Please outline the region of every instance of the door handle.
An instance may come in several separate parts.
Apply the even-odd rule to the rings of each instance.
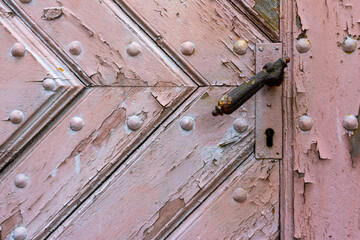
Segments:
[[[279,86],[283,83],[284,69],[287,67],[287,63],[291,61],[289,57],[284,57],[286,58],[281,58],[276,61],[272,63],[267,63],[260,72],[255,75],[246,82],[232,90],[231,92],[226,94],[219,99],[218,104],[213,111],[211,115],[216,116],[226,114],[230,114],[240,107],[258,91],[265,85],[274,86]]]

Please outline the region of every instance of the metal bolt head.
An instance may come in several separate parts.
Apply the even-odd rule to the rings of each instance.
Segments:
[[[357,40],[353,39],[355,38],[350,37],[346,37],[343,42],[342,44],[342,48],[344,52],[349,53],[350,53],[355,51],[357,46]]]
[[[25,227],[19,226],[20,227],[16,227],[13,231],[12,236],[14,240],[25,240],[27,237],[27,231]]]
[[[235,201],[240,203],[246,201],[247,199],[247,191],[242,188],[238,188],[234,190],[233,194],[233,198]]]
[[[23,188],[27,186],[28,182],[28,177],[24,174],[19,174],[15,176],[14,182],[15,186],[19,188]]]
[[[241,39],[234,41],[233,50],[234,52],[240,55],[242,55],[246,53],[248,46],[248,44],[246,40]]]
[[[257,49],[261,52],[265,49],[263,48],[265,47],[261,46]]]
[[[82,44],[78,41],[75,41],[71,42],[68,46],[69,52],[73,55],[80,55],[80,54],[82,51]]]
[[[26,51],[25,52],[25,47],[22,43],[18,43],[18,41],[16,44],[15,42],[11,48],[11,55],[15,57],[19,57],[19,58],[24,56]]]
[[[44,79],[42,84],[44,89],[47,91],[54,91],[56,88],[56,82],[54,80],[50,78],[45,78],[47,79]]]
[[[77,116],[73,117],[70,121],[70,128],[74,131],[78,131],[82,129],[84,125],[84,121],[81,117]]]
[[[352,114],[350,114],[346,116],[345,117],[343,121],[343,127],[348,130],[350,131],[355,130],[358,128],[358,122],[357,117]]]
[[[58,18],[63,14],[63,10],[62,7],[48,7],[43,9],[43,17],[41,18],[48,20],[53,20]]]
[[[183,55],[189,55],[193,54],[193,53],[195,49],[195,44],[193,42],[187,41],[185,42],[183,42],[180,47],[180,50]]]
[[[300,38],[296,43],[296,48],[299,53],[305,53],[309,51],[311,47],[311,43],[309,39],[305,38]]]
[[[241,118],[237,119],[233,122],[233,127],[238,133],[242,133],[246,131],[248,128],[248,123],[245,119]]]
[[[135,56],[140,54],[141,52],[141,46],[136,42],[131,42],[128,46],[126,50],[127,54],[131,56]]]
[[[33,0],[20,0],[20,2],[25,3],[29,3]]]
[[[139,129],[141,126],[143,122],[141,118],[139,116],[135,115],[131,116],[130,116],[127,121],[127,124],[130,129],[134,131]]]
[[[12,123],[17,124],[21,123],[23,121],[24,117],[23,113],[19,110],[14,110],[10,113],[9,118],[9,119]]]
[[[190,131],[192,130],[194,126],[194,122],[193,118],[192,118],[188,116],[184,116],[180,121],[180,125],[182,129],[186,131]]]
[[[313,122],[312,118],[306,115],[304,115],[299,118],[299,128],[304,131],[308,131],[311,130],[312,126],[313,126]]]

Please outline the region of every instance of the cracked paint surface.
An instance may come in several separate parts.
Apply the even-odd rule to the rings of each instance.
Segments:
[[[17,109],[21,110],[24,114],[25,117],[22,123],[28,119],[39,107],[55,92],[51,92],[43,95],[44,91],[41,86],[42,80],[48,76],[49,72],[40,65],[28,49],[24,57],[18,58],[11,56],[10,51],[13,44],[19,41],[2,25],[0,25],[0,33],[4,43],[1,49],[0,55],[1,53],[0,63],[3,68],[2,75],[4,76],[0,86],[5,89],[13,89],[13,91],[7,91],[0,95],[0,101],[5,107],[0,110],[1,119],[2,119],[1,123],[0,145],[3,145],[8,138],[16,131],[18,125],[13,125],[6,123],[9,115],[12,110]],[[23,71],[20,72],[16,63],[23,65]],[[12,81],[6,81],[6,77],[14,80]],[[7,150],[2,147],[2,151]]]
[[[279,19],[280,9],[280,0],[231,0],[232,3],[238,7],[240,11],[246,15],[252,22],[256,24],[258,28],[262,30],[273,42],[279,42],[280,38],[279,35],[280,23]]]
[[[157,95],[170,94],[174,101],[166,106],[171,107],[176,106],[178,99],[189,94],[189,90],[181,89],[175,91],[171,88],[157,88],[153,89],[133,88],[97,88],[89,90],[79,103],[56,125],[50,131],[33,149],[30,153],[15,166],[1,177],[1,188],[3,193],[0,197],[0,219],[5,219],[11,218],[12,212],[20,208],[22,209],[23,224],[27,226],[29,237],[40,237],[50,228],[54,219],[61,218],[72,208],[77,205],[80,198],[103,178],[114,165],[119,165],[129,149],[137,145],[153,127],[155,127],[168,112],[154,97],[151,93],[155,91]],[[138,114],[142,115],[144,123],[138,131],[125,131],[127,117]],[[26,188],[19,192],[13,184],[14,177],[20,173],[25,173],[31,179],[29,184]],[[85,125],[81,131],[74,133],[69,127],[69,121],[74,115],[78,115],[85,119]],[[103,102],[108,106],[104,108]]]
[[[2,91],[0,95],[0,101],[2,104],[0,111],[0,169],[10,162],[13,156],[17,154],[21,149],[42,127],[50,122],[58,113],[83,87],[74,77],[62,63],[56,59],[55,55],[48,50],[43,45],[30,30],[28,30],[18,17],[14,16],[10,10],[0,2],[0,33],[2,42],[0,52],[0,63],[2,67],[1,71],[2,77],[0,81],[0,87]],[[22,43],[25,49],[25,55],[21,57],[14,57],[11,53],[11,49],[15,43]],[[18,110],[22,112],[24,116],[23,120],[17,124],[10,123],[9,115],[14,110]],[[57,90],[55,91],[47,91],[43,86],[43,80],[47,78],[53,80]],[[56,68],[63,66],[67,71],[63,73]],[[46,117],[44,113],[48,114]]]
[[[242,134],[237,133],[232,127],[232,122],[245,113],[239,111],[227,118],[209,119],[209,111],[203,106],[211,106],[217,102],[217,95],[229,90],[221,88],[209,89],[200,88],[195,95],[154,134],[149,142],[127,161],[126,166],[121,167],[104,185],[101,189],[89,198],[79,214],[71,216],[51,237],[64,239],[73,238],[86,239],[90,237],[97,238],[112,238],[151,239],[167,235],[169,230],[175,227],[199,205],[219,183],[219,179],[225,178],[227,174],[238,167],[253,151],[254,126],[250,124],[248,130]],[[189,133],[184,133],[178,124],[182,116],[191,116],[195,121],[195,128]],[[249,120],[254,117],[253,101],[246,104],[246,113],[244,117]],[[99,231],[99,227],[103,228],[114,222],[121,222],[122,224],[108,232]],[[278,196],[277,182],[273,182],[274,192],[269,191],[269,196]],[[278,225],[275,220],[273,229],[266,233],[276,235]],[[208,131],[213,124],[219,127],[218,131]],[[267,194],[260,197],[268,200]],[[252,157],[250,165],[255,163]],[[103,223],[101,227],[98,223],[99,221]],[[128,209],[133,209],[129,213]],[[227,144],[223,144],[226,140]]]
[[[216,191],[213,195],[208,198],[201,207],[196,210],[189,218],[185,220],[181,226],[169,236],[169,239],[208,239],[209,235],[209,229],[211,229],[211,236],[215,236],[219,239],[251,239],[255,240],[262,239],[277,239],[278,233],[278,213],[279,209],[278,192],[278,180],[279,162],[257,161],[252,154]],[[246,190],[247,198],[243,203],[236,202],[233,198],[233,193],[235,189],[240,187]],[[266,192],[262,191],[266,188]]]
[[[196,46],[195,51],[192,55],[184,58],[212,85],[220,85],[224,84],[233,85],[239,84],[247,80],[255,71],[253,64],[254,60],[254,44],[260,42],[270,42],[256,27],[249,27],[253,24],[235,9],[229,2],[224,0],[210,1],[145,1],[128,0],[123,2],[125,2],[132,6],[137,12],[147,20],[149,24],[157,30],[163,39],[167,40],[176,51],[180,52],[180,45],[186,41],[192,41]],[[250,47],[244,57],[239,56],[233,52],[233,43],[240,38],[247,40]],[[154,11],[159,14],[154,14]]]
[[[279,193],[278,162],[254,161],[254,121],[255,100],[251,100],[230,116],[213,119],[211,111],[221,95],[231,90],[232,86],[205,86],[210,85],[237,85],[253,76],[255,68],[253,51],[256,43],[271,41],[228,1],[127,1],[149,21],[144,29],[139,18],[132,16],[122,8],[120,1],[72,1],[68,0],[34,1],[26,5],[19,1],[4,0],[42,39],[64,64],[55,68],[61,72],[72,71],[86,87],[74,102],[28,146],[30,147],[0,174],[0,235],[8,238],[14,227],[20,224],[26,227],[29,239],[104,239],[151,239],[169,236],[177,228],[182,229],[188,217],[202,206],[211,208],[218,217],[221,212],[215,205],[233,201],[229,187],[243,185],[249,192],[249,208],[227,206],[227,214],[236,216],[219,226],[216,233],[221,237],[228,230],[232,236],[247,238],[275,238],[278,234],[278,197]],[[247,39],[250,47],[245,55],[239,56],[233,52],[233,42],[239,38]],[[179,47],[186,40],[195,41],[195,52],[189,56],[180,56]],[[25,188],[19,189],[14,184],[14,178],[19,174],[25,174],[30,181]],[[84,125],[80,131],[71,130],[69,123],[74,116],[84,119]],[[238,133],[232,125],[239,118],[246,119],[248,126],[246,132]],[[184,116],[194,120],[194,126],[184,130],[179,123]],[[137,42],[139,54],[130,55],[127,49],[132,42]],[[129,123],[129,117],[141,122],[139,129],[133,131]],[[145,32],[151,27],[156,28],[161,34],[153,38],[153,32]],[[80,41],[80,48],[70,52],[71,43]],[[162,48],[167,40],[175,51]],[[212,201],[206,199],[217,199],[219,203]],[[247,214],[235,214],[239,211]]]
[[[351,53],[346,53],[337,45],[347,36],[360,34],[360,25],[355,21],[359,15],[360,6],[358,1],[335,1],[329,0],[319,1],[308,0],[304,1],[295,1],[296,7],[296,13],[294,37],[305,34],[311,42],[311,49],[305,53],[294,52],[294,76],[295,86],[294,123],[295,127],[294,150],[294,221],[296,239],[359,239],[359,215],[360,209],[357,203],[360,194],[360,190],[357,183],[360,179],[358,158],[351,159],[350,153],[351,149],[348,131],[342,127],[343,118],[349,114],[357,115],[360,103],[360,86],[359,82],[360,71],[356,64],[360,60],[359,49]],[[301,131],[298,126],[298,120],[304,114],[310,116],[314,123],[311,131]]]
[[[112,86],[188,86],[193,84],[180,74],[175,71],[173,76],[169,77],[168,74],[169,69],[164,59],[159,59],[159,55],[145,37],[135,30],[125,21],[119,18],[118,13],[112,11],[111,7],[104,2],[96,1],[71,1],[63,0],[59,1],[54,0],[45,2],[39,1],[34,4],[22,4],[21,6],[27,14],[32,15],[32,20],[42,28],[52,39],[56,39],[56,43],[85,73],[92,80],[89,84],[93,85]],[[53,8],[61,8],[62,12],[61,16],[55,18],[50,21],[46,19],[41,18],[50,5]],[[68,50],[69,43],[76,40],[81,42],[83,50],[80,55],[76,56],[70,54]],[[137,42],[141,47],[141,53],[136,56],[129,56],[126,51],[127,46],[132,42]]]

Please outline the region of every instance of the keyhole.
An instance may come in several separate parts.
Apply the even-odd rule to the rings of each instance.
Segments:
[[[267,128],[265,132],[266,138],[266,143],[267,147],[271,147],[273,146],[273,142],[274,130],[270,128],[268,128],[268,130]]]

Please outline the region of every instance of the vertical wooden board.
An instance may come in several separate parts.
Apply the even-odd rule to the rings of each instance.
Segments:
[[[1,188],[0,203],[0,225],[4,224],[14,211],[20,210],[22,221],[17,223],[26,226],[30,239],[43,237],[76,206],[82,202],[95,186],[99,185],[114,167],[119,165],[124,159],[139,143],[145,137],[158,125],[172,107],[176,107],[191,91],[183,88],[162,88],[95,88],[89,89],[79,102],[54,126],[28,154],[22,157],[14,166],[1,176],[0,183]],[[23,188],[16,187],[14,183],[20,174],[25,175],[28,180],[27,186]],[[71,125],[75,117],[83,119],[83,127],[77,131],[72,130]],[[132,126],[138,125],[139,129],[133,131],[128,124],[132,120]],[[133,120],[129,119],[134,116],[138,116]]]
[[[193,82],[186,77],[182,72],[173,70],[176,66],[168,61],[168,57],[154,48],[155,44],[144,34],[140,31],[134,23],[125,21],[126,16],[122,13],[116,15],[103,1],[74,1],[62,0],[60,1],[53,0],[49,1],[33,1],[27,5],[18,1],[7,1],[12,6],[27,17],[31,23],[39,25],[44,32],[51,38],[55,40],[57,44],[62,50],[69,57],[87,74],[96,85],[121,86],[194,86]],[[61,13],[56,19],[48,19],[45,14],[49,7],[56,7],[61,9]],[[81,46],[78,49],[81,53],[78,55],[70,53],[71,44],[75,41],[79,41]],[[174,73],[170,77],[168,74],[169,70]]]
[[[251,77],[254,72],[254,44],[258,42],[269,42],[268,38],[263,35],[250,21],[236,10],[229,2],[224,0],[208,1],[168,1],[164,0],[158,1],[153,0],[149,1],[128,0],[124,1],[116,1],[121,8],[134,9],[136,17],[143,18],[146,23],[148,28],[155,29],[157,33],[157,37],[160,47],[166,42],[178,55],[182,55],[181,46],[184,42],[189,41],[195,45],[194,54],[182,56],[212,85],[223,85],[221,84],[235,85],[239,84]],[[237,55],[233,50],[234,42],[240,38],[247,40],[249,44],[249,47],[244,55]]]
[[[358,157],[352,159],[350,153],[351,149],[350,142],[351,129],[347,130],[344,126],[348,126],[346,118],[349,114],[358,115],[360,100],[360,71],[359,67],[360,57],[358,47],[359,24],[355,21],[359,18],[360,1],[326,1],[306,0],[304,1],[295,1],[294,28],[294,54],[293,58],[294,84],[294,138],[292,143],[294,147],[294,218],[295,230],[294,237],[300,239],[360,239],[359,222],[360,207],[358,203],[360,195],[360,175]],[[349,41],[344,42],[344,38],[350,37]]]
[[[294,179],[293,162],[293,133],[294,125],[293,116],[294,111],[293,104],[293,94],[294,90],[292,88],[294,79],[293,76],[293,64],[294,60],[293,55],[293,21],[296,19],[293,19],[294,7],[294,2],[292,1],[281,1],[280,23],[281,29],[280,34],[283,45],[283,51],[284,55],[288,56],[292,59],[288,65],[288,73],[284,76],[282,100],[283,122],[283,160],[280,166],[280,217],[280,239],[290,239],[294,238],[293,230],[294,228],[293,213],[294,207],[293,203],[294,195],[294,187],[293,183]]]
[[[229,90],[228,88],[200,88],[195,95],[164,124],[121,168],[66,221],[62,224],[51,238],[58,239],[150,239],[167,235],[174,227],[192,212],[209,194],[217,186],[238,166],[248,157],[253,150],[253,134],[254,101],[250,101],[240,110],[229,116],[215,117],[211,115],[212,106],[217,102],[218,96]],[[237,118],[245,118],[248,122],[248,129],[242,134],[235,131],[232,125]],[[182,123],[189,131],[182,129]],[[194,124],[190,130],[192,120]],[[190,117],[188,121],[183,120]]]
[[[210,195],[206,201],[170,235],[168,239],[241,239],[246,240],[251,239],[256,240],[263,239],[272,240],[277,239],[279,226],[279,162],[261,161],[257,161],[252,154],[238,169],[232,173],[226,181],[219,186],[217,190]],[[239,189],[243,190],[242,195],[234,195]],[[236,201],[236,196],[244,197],[240,202]]]

